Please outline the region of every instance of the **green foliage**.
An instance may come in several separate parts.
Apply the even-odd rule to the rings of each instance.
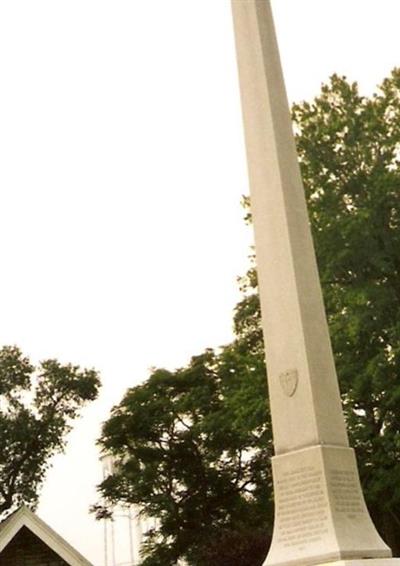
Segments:
[[[368,503],[378,525],[388,542],[399,552],[400,524],[400,260],[400,71],[396,68],[372,98],[361,97],[356,84],[349,84],[344,77],[333,76],[313,103],[296,104],[293,111],[300,159],[332,340],[351,440],[357,451],[362,479]],[[393,535],[387,527],[385,517],[393,524],[397,524],[397,530]]]
[[[238,565],[249,566],[260,566],[264,563],[270,543],[270,538],[266,536],[266,532],[265,525],[245,525],[239,530],[219,530],[208,538],[207,544],[203,544],[195,564],[199,566],[208,566],[212,565],[225,566],[234,566]]]
[[[371,99],[359,95],[357,84],[349,84],[344,77],[333,76],[314,102],[294,105],[293,115],[297,144],[346,417],[352,444],[356,448],[364,491],[376,524],[396,554],[400,554],[400,118],[400,70],[395,70]],[[265,395],[265,373],[259,302],[255,269],[240,280],[243,298],[236,308],[234,318],[236,340],[217,353],[210,350],[192,360],[188,366],[175,372],[157,370],[143,385],[130,390],[104,426],[100,444],[116,458],[116,471],[99,486],[107,505],[138,503],[146,514],[160,518],[160,529],[148,538],[145,566],[173,565],[183,555],[194,566],[210,564],[252,566],[262,564],[268,542],[261,533],[270,535],[272,523],[271,482],[268,459],[272,452],[269,419]],[[108,510],[97,507],[98,515]]]
[[[146,515],[160,518],[160,528],[147,539],[147,557],[142,564],[148,566],[154,564],[172,565],[181,557],[186,557],[194,565],[209,564],[208,552],[214,551],[220,538],[226,541],[232,532],[236,532],[243,553],[248,555],[248,566],[259,563],[250,560],[251,553],[257,552],[262,540],[264,551],[267,547],[267,536],[272,524],[271,480],[268,462],[271,455],[271,434],[267,418],[265,369],[260,355],[247,352],[239,339],[218,353],[208,350],[191,360],[187,367],[174,371],[156,370],[143,385],[130,389],[104,426],[101,441],[102,448],[114,457],[116,463],[115,472],[101,484],[100,490],[109,504],[139,504]],[[238,535],[253,528],[257,536],[252,539]],[[105,510],[97,507],[98,516]]]
[[[76,417],[83,404],[96,398],[100,382],[95,370],[83,370],[71,365],[61,365],[57,360],[45,360],[36,369],[17,347],[7,347],[0,348],[0,514],[13,509],[23,503],[35,508],[38,497],[38,492],[49,464],[50,457],[63,449],[65,435],[70,429],[70,423]]]

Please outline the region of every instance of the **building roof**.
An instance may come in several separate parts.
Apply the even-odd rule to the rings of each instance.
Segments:
[[[3,521],[0,525],[0,554],[23,527],[27,528],[60,557],[70,566],[94,566],[86,559],[58,534],[41,519],[25,506],[22,506]]]

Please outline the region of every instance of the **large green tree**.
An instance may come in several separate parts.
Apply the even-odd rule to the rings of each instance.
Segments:
[[[6,346],[0,349],[0,515],[10,512],[22,503],[34,508],[37,502],[39,489],[42,483],[52,455],[63,449],[66,435],[70,428],[72,420],[77,417],[80,408],[87,402],[96,398],[100,383],[97,373],[93,370],[81,370],[78,366],[64,365],[53,359],[44,361],[37,367],[33,366],[17,347]]]
[[[357,452],[362,483],[371,512],[379,530],[396,553],[400,555],[400,149],[400,71],[396,69],[371,98],[360,96],[357,85],[349,83],[344,77],[333,76],[314,101],[295,105],[293,109],[294,127],[329,323],[351,442]],[[265,372],[255,269],[251,269],[242,282],[243,298],[235,310],[235,341],[218,352],[208,351],[192,360],[188,366],[175,372],[158,370],[142,385],[129,390],[104,427],[100,443],[116,459],[115,473],[99,486],[106,505],[138,503],[147,514],[160,517],[160,529],[148,537],[146,565],[171,565],[184,555],[193,566],[209,564],[256,566],[262,563],[272,526],[271,479],[267,460],[271,453],[271,432],[265,393]]]
[[[370,509],[379,528],[389,544],[400,554],[400,264],[400,69],[395,69],[372,97],[361,97],[356,83],[351,84],[343,77],[334,76],[313,102],[296,105],[293,112],[297,136],[297,143],[332,340],[351,440],[357,451],[362,481]]]
[[[101,439],[101,447],[115,459],[114,472],[99,487],[109,506],[116,504],[139,504],[147,515],[159,518],[160,528],[148,536],[146,545],[147,555],[143,565],[174,565],[179,558],[187,558],[190,564],[205,565],[216,562],[222,566],[237,563],[250,566],[261,565],[266,553],[272,522],[271,480],[268,462],[271,452],[271,436],[267,416],[265,371],[262,356],[249,350],[238,340],[218,353],[208,350],[191,360],[187,366],[176,371],[156,370],[144,384],[130,389],[104,426]],[[97,510],[100,517],[104,511],[100,505]]]

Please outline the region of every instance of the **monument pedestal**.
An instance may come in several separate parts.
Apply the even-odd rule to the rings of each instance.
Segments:
[[[353,560],[344,560],[326,563],[318,564],[318,566],[400,566],[400,558],[390,558],[388,559],[375,559]]]
[[[370,518],[361,489],[354,452],[352,448],[324,445],[310,447],[278,456],[272,459],[274,482],[275,506],[275,520],[272,544],[264,566],[286,566],[334,564],[338,566],[357,566],[366,561],[361,559],[385,559],[391,557],[391,551],[381,539]],[[371,566],[388,566],[396,563],[400,566],[400,561],[389,560],[367,560]]]

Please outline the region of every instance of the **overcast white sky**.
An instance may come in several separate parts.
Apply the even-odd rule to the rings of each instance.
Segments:
[[[102,421],[127,388],[145,379],[151,366],[177,367],[208,346],[217,346],[231,340],[232,310],[239,297],[235,278],[246,270],[250,236],[242,220],[240,196],[248,190],[229,0],[1,0],[0,5],[0,181],[1,215],[0,344],[18,344],[34,361],[50,357],[99,369],[104,384],[100,400],[86,410],[70,436],[66,455],[56,457],[43,492],[39,514],[97,566],[103,565],[102,530],[88,514],[101,473],[94,444]],[[273,0],[273,7],[290,101],[313,97],[330,74],[337,72],[360,82],[363,92],[370,93],[395,65],[400,65],[399,36],[400,4],[398,0]]]

